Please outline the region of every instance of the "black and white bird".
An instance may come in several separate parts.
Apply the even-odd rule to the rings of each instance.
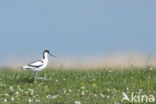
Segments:
[[[34,76],[36,82],[36,79],[42,79],[42,78],[46,80],[46,78],[42,77],[37,77],[37,72],[41,71],[47,67],[48,61],[48,55],[50,55],[54,57],[57,57],[53,55],[52,55],[49,50],[45,50],[43,53],[43,59],[41,60],[35,61],[27,65],[22,66],[21,68],[27,70],[31,70],[35,72],[35,78]]]

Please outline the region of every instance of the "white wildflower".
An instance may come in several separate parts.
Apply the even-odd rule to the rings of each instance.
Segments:
[[[16,91],[16,95],[20,94],[18,93],[20,92]]]
[[[7,103],[7,99],[4,99],[4,102]]]
[[[41,101],[38,99],[35,100],[36,104],[37,103]]]
[[[10,87],[10,91],[12,91],[13,93],[14,89],[11,85]]]
[[[69,88],[69,92],[72,92],[71,88],[70,90]]]
[[[64,94],[66,94],[66,90],[64,90]]]
[[[29,99],[28,98],[28,102],[30,103],[34,100]]]
[[[33,92],[31,92],[31,96],[33,96]]]
[[[9,96],[9,94],[5,93],[7,94],[2,94],[5,96]]]
[[[114,88],[113,90],[116,92],[117,90]]]
[[[101,93],[100,94],[101,97],[105,97],[105,95]]]
[[[110,98],[110,95],[107,95],[107,98]]]
[[[129,88],[125,89],[128,90],[129,90]]]
[[[93,76],[88,76],[90,78]]]
[[[11,97],[11,101],[14,101],[14,97]]]
[[[48,98],[49,98],[52,96],[50,95],[45,96]]]
[[[85,89],[84,85],[83,87],[82,85],[81,89]]]
[[[79,101],[75,101],[75,104],[81,104],[81,102]]]
[[[110,90],[108,87],[107,89],[108,93]]]
[[[34,92],[34,89],[28,89],[29,91]]]
[[[142,88],[141,90],[140,88],[138,93],[141,93],[142,92]]]
[[[60,95],[55,95],[51,97],[54,99],[56,98]]]
[[[119,104],[121,103],[115,102],[113,103],[115,104]]]
[[[83,95],[85,94],[84,90],[80,93]]]

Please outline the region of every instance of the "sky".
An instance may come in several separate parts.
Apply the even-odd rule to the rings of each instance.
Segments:
[[[111,53],[120,52],[136,51],[143,52],[156,52],[156,5],[156,0],[1,0],[0,3],[0,56],[0,60],[13,56],[19,56],[19,57],[31,55],[39,55],[46,49],[50,50],[54,54],[58,56],[80,56],[99,55],[103,55]]]

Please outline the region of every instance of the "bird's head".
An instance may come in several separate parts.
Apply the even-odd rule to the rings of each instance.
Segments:
[[[43,56],[44,58],[48,56],[49,55],[53,57],[57,57],[55,56],[52,54],[51,54],[49,50],[45,50],[43,53]]]

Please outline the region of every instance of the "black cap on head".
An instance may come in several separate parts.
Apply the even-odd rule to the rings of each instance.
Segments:
[[[51,52],[49,50],[45,50],[44,53],[46,52],[49,53]]]

